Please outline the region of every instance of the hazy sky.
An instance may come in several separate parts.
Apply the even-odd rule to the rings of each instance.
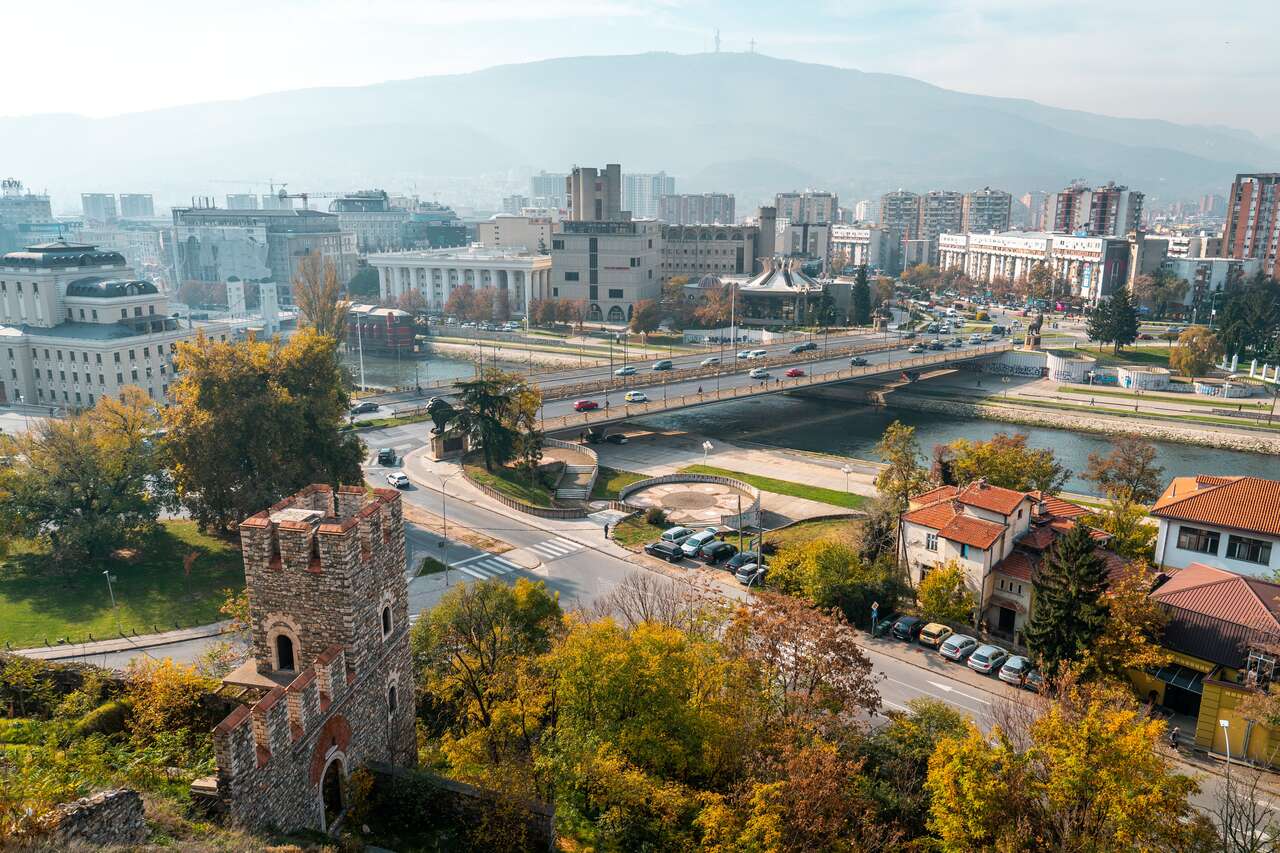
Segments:
[[[667,51],[689,53],[712,50],[714,28],[721,29],[722,51],[745,51],[753,38],[758,51],[775,56],[913,76],[944,87],[985,94],[1025,97],[1053,105],[1111,114],[1228,125],[1280,136],[1280,54],[1274,41],[1280,28],[1280,0],[1129,0],[812,0],[802,3],[752,0],[205,0],[63,0],[50,9],[39,3],[5,4],[2,18],[8,37],[0,54],[0,72],[8,83],[0,114],[63,112],[103,115],[319,85],[354,85],[561,56]]]

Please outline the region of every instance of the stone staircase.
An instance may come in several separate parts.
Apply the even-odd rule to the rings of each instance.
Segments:
[[[556,500],[588,500],[598,472],[598,458],[594,450],[584,445],[580,445],[551,438],[545,438],[545,445],[573,451],[589,458],[590,464],[566,464],[557,483]]]

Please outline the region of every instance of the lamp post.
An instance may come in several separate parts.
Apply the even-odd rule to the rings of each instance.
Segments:
[[[109,570],[105,570],[101,573],[106,577],[111,602],[117,625],[118,632],[123,634],[119,618],[117,604],[114,595],[112,584],[114,579]]]
[[[853,469],[847,464],[841,466],[841,472],[845,475],[846,485],[846,493],[850,492],[849,491],[849,476],[852,472]]]
[[[704,466],[708,458],[707,457],[708,453],[713,449],[712,443],[708,440],[704,440],[701,446],[703,450],[704,454]]]
[[[1230,773],[1231,761],[1231,754],[1229,736],[1229,731],[1230,721],[1227,719],[1220,719],[1219,724],[1223,730],[1227,756],[1227,762],[1228,774]]]
[[[439,546],[441,550],[442,561],[444,568],[446,590],[449,585],[449,557],[447,547],[447,494],[446,485],[449,480],[462,473],[461,467],[459,470],[446,476],[437,474],[441,484],[442,510],[442,537]]]

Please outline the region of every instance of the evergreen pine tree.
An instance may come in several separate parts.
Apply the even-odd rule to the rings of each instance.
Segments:
[[[1121,348],[1134,342],[1137,338],[1139,327],[1136,307],[1127,287],[1122,287],[1107,300],[1109,304],[1109,340],[1114,343],[1117,354]]]
[[[871,297],[865,264],[858,268],[857,278],[852,293],[852,306],[851,315],[853,324],[859,326],[868,325],[871,320]]]
[[[1024,631],[1026,643],[1044,671],[1050,675],[1056,674],[1062,664],[1078,661],[1102,632],[1108,615],[1108,606],[1103,597],[1108,587],[1106,560],[1096,550],[1088,528],[1078,524],[1054,543],[1033,582],[1035,610]]]
[[[1101,344],[1105,344],[1111,342],[1111,300],[1100,300],[1088,313],[1086,331],[1088,338]]]

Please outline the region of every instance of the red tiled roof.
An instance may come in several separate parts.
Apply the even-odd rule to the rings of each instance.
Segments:
[[[940,530],[939,535],[945,539],[985,550],[991,546],[1007,529],[1005,525],[957,513],[948,524]]]
[[[1276,600],[1280,593],[1280,585],[1198,563],[1194,563],[1177,573],[1167,582],[1152,593],[1152,598],[1161,603],[1228,622],[1274,633],[1280,631],[1280,606]]]
[[[1028,498],[1027,493],[990,485],[980,480],[971,483],[958,493],[957,499],[962,503],[1002,514],[1007,516],[1014,512],[1020,503]]]
[[[1086,508],[1052,495],[1047,495],[1039,490],[1034,490],[1027,493],[1034,501],[1045,503],[1046,514],[1056,518],[1075,518],[1088,512]]]
[[[1200,476],[1188,490],[1190,478],[1176,478],[1156,502],[1151,511],[1152,516],[1196,522],[1248,531],[1280,536],[1280,482],[1249,476],[1229,478]]]
[[[995,565],[994,570],[1012,578],[1030,582],[1033,578],[1036,567],[1036,561],[1028,554],[1018,550],[1014,550]]]
[[[910,505],[914,508],[927,505],[938,501],[955,497],[959,490],[955,485],[942,485],[910,498]]]
[[[952,502],[943,500],[908,512],[902,515],[902,520],[938,530],[944,529],[959,512]]]

